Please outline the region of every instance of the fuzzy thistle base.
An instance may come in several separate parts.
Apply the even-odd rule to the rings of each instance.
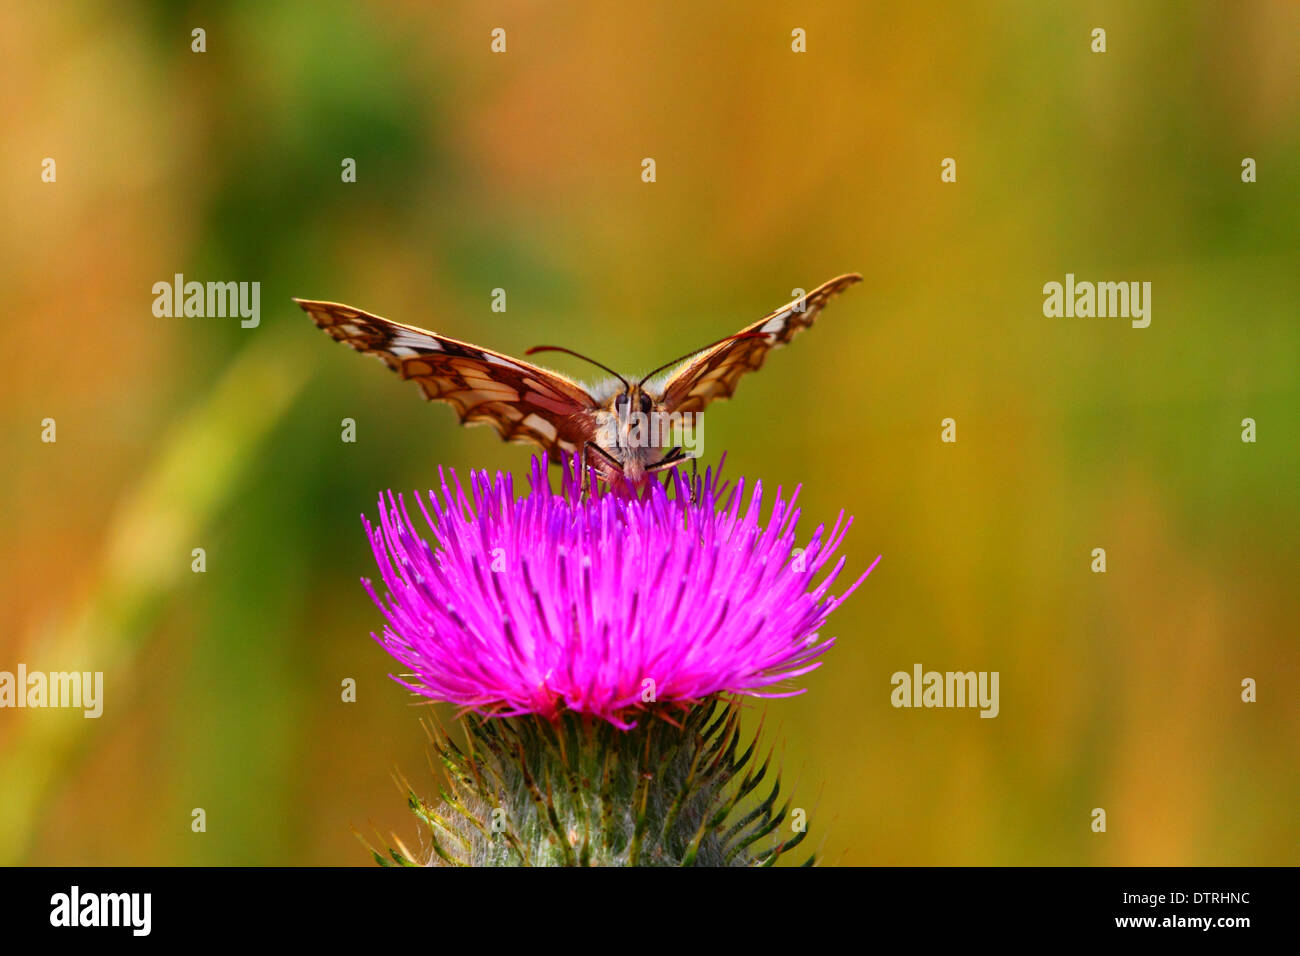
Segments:
[[[566,713],[556,723],[535,717],[495,718],[465,717],[469,748],[459,748],[442,729],[432,729],[433,749],[445,769],[449,783],[436,807],[425,802],[404,782],[411,808],[428,827],[428,848],[417,855],[396,840],[386,856],[370,848],[380,865],[563,866],[766,866],[803,841],[807,830],[796,832],[786,823],[790,801],[775,809],[781,784],[775,779],[766,795],[759,789],[768,773],[771,757],[756,763],[757,738],[740,751],[739,707],[712,700],[674,717],[646,712],[635,730],[621,731],[604,721]]]

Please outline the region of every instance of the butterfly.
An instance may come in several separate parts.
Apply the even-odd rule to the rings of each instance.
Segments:
[[[332,338],[379,359],[403,378],[417,382],[427,399],[451,404],[463,424],[489,423],[507,441],[537,444],[555,462],[579,452],[584,463],[606,482],[621,478],[634,487],[642,487],[650,477],[692,457],[682,433],[712,400],[731,398],[742,375],[760,368],[769,352],[789,342],[800,330],[809,327],[830,298],[863,278],[853,273],[834,278],[761,318],[735,334],[681,356],[634,381],[581,354],[556,346],[536,346],[525,354],[547,351],[564,352],[589,362],[614,376],[590,388],[553,370],[413,326],[402,324],[339,303],[293,299]]]

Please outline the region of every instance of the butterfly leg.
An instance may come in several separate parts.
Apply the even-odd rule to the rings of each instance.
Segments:
[[[616,473],[622,474],[622,463],[598,444],[594,442],[585,442],[583,446],[583,463],[584,471],[583,475],[584,493],[587,486],[587,482],[589,470],[586,464],[586,450],[589,448],[597,453],[611,466]]]
[[[587,443],[584,441],[581,445],[578,458],[577,467],[581,469],[579,501],[583,500],[587,496],[588,476],[587,453]]]
[[[677,465],[687,457],[681,447],[674,447],[667,455],[658,462],[650,466],[646,469],[647,473],[655,473]]]

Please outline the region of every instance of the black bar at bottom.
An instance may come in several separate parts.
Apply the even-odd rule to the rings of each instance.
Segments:
[[[77,938],[76,943],[201,940],[204,944],[326,940],[333,946],[350,940],[419,949],[434,948],[454,929],[461,950],[478,934],[492,951],[511,941],[589,947],[602,938],[612,947],[638,939],[657,949],[704,945],[713,926],[718,940],[765,946],[773,933],[792,931],[812,944],[837,931],[866,944],[885,932],[921,940],[1033,940],[1052,937],[1187,941],[1198,938],[1228,943],[1260,930],[1284,931],[1291,915],[1283,911],[1296,880],[1293,868],[972,868],[930,869],[854,868],[783,869],[746,873],[694,870],[671,875],[642,869],[600,875],[571,871],[439,869],[423,872],[375,868],[335,869],[283,868],[13,868],[0,870],[0,917],[9,941],[32,935]]]

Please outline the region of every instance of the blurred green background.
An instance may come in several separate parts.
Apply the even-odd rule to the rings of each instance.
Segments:
[[[511,353],[556,341],[633,372],[730,332],[832,275],[857,269],[866,279],[706,419],[707,458],[728,450],[728,473],[804,487],[804,534],[843,507],[858,517],[845,547],[855,576],[880,552],[883,563],[831,623],[841,641],[800,697],[768,704],[766,728],[828,864],[1295,864],[1300,843],[1297,420],[1300,404],[1300,6],[1284,1],[793,5],[249,2],[8,4],[1,11],[0,291],[3,482],[0,669],[104,670],[105,714],[0,710],[0,864],[369,864],[348,827],[416,836],[392,771],[434,793],[419,716],[368,633],[382,620],[357,581],[373,567],[359,520],[381,489],[429,487],[438,464],[524,470],[529,450],[504,444],[318,332],[288,298],[329,298]],[[1001,714],[891,708],[889,676],[914,665],[1001,672]],[[1043,317],[1042,285],[1069,272],[1083,279],[1152,281],[1152,323]],[[261,327],[218,318],[155,318],[151,286],[180,272],[192,280],[261,281]],[[1259,703],[1240,702],[1241,678],[1258,680]],[[1093,547],[1107,548],[1108,573],[1089,572]],[[958,421],[958,443],[939,442],[942,418]],[[207,573],[190,573],[191,548],[207,549]],[[1091,833],[1091,808],[1107,809],[1108,833]],[[942,158],[956,158],[958,182],[940,183]],[[489,51],[492,28],[507,29],[507,53]],[[1256,445],[1239,440],[1245,416],[1259,422]],[[1108,52],[1090,52],[1092,28],[1107,29]],[[357,679],[358,702],[340,702],[342,678]],[[342,418],[357,420],[357,444],[340,442]],[[57,159],[57,184],[39,181],[45,156]],[[340,182],[342,158],[356,158],[358,182]],[[1258,183],[1240,181],[1245,156],[1258,160]],[[192,28],[207,30],[207,53],[190,52]],[[807,54],[790,52],[793,28],[807,30]],[[57,444],[39,441],[45,417],[57,419]],[[193,807],[207,810],[207,833],[190,832]],[[640,181],[642,158],[657,160],[657,183]],[[489,310],[496,287],[507,289],[508,312]]]

